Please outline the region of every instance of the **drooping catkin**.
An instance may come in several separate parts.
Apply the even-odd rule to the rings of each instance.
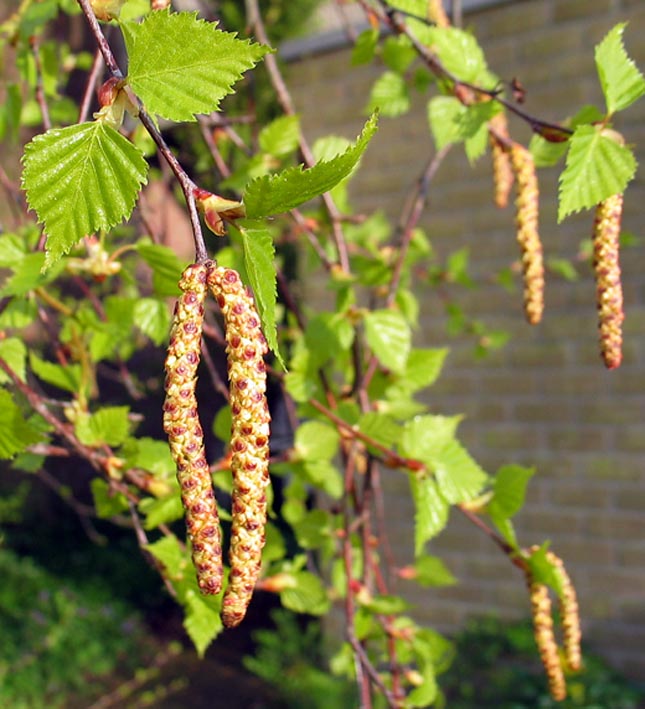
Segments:
[[[547,550],[546,558],[557,570],[560,579],[561,587],[559,595],[559,602],[561,622],[563,631],[563,643],[565,659],[568,667],[574,671],[580,670],[582,662],[581,651],[581,632],[578,601],[575,588],[566,570],[562,559],[552,552]]]
[[[510,141],[507,119],[505,113],[501,112],[492,117],[489,122],[494,184],[494,198],[496,206],[503,209],[507,207],[514,180],[514,174],[509,154],[500,139],[506,139]]]
[[[266,371],[263,356],[268,349],[260,327],[260,321],[252,295],[243,285],[236,271],[225,268],[213,268],[209,273],[208,282],[223,314],[226,335],[232,420],[231,449],[231,468],[233,476],[231,542],[229,552],[230,574],[223,600],[221,616],[225,627],[233,627],[239,624],[246,613],[261,567],[261,555],[265,540],[266,508],[266,489],[269,484],[268,460],[269,452],[270,418],[266,396]]]
[[[528,579],[534,631],[534,636],[541,660],[545,670],[551,695],[555,701],[563,701],[566,697],[566,684],[553,629],[552,606],[547,586],[534,580],[528,573]]]
[[[510,150],[511,163],[517,183],[516,215],[517,231],[517,240],[520,245],[524,284],[524,310],[527,321],[532,325],[540,322],[544,306],[544,271],[542,246],[538,231],[538,215],[539,191],[534,162],[531,153],[521,145],[514,143]]]
[[[192,558],[197,574],[199,589],[206,594],[217,594],[221,589],[223,575],[220,526],[208,463],[206,459],[195,391],[200,354],[205,297],[208,289],[207,276],[211,263],[188,265],[179,282],[182,293],[176,303],[165,365],[166,377],[165,382],[166,396],[163,409],[163,426],[168,437],[172,456],[176,464],[188,535],[192,550]]]
[[[622,324],[624,319],[623,298],[619,260],[619,242],[623,202],[623,194],[615,194],[596,206],[593,230],[594,267],[596,284],[599,336],[601,355],[606,367],[615,370],[622,362]]]
[[[428,0],[428,5],[427,9],[428,15],[428,19],[438,27],[445,28],[450,26],[450,20],[444,7],[443,0]]]

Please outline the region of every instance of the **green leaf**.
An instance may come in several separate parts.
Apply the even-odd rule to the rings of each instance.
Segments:
[[[57,264],[45,273],[42,272],[45,265],[46,257],[44,253],[40,252],[26,254],[20,261],[12,266],[14,273],[8,280],[0,292],[4,296],[23,296],[38,287],[40,287],[54,280],[64,268],[63,262]]]
[[[354,340],[355,332],[353,327],[343,313],[322,312],[310,319],[306,326],[305,337],[310,356],[310,365],[317,367],[325,365],[330,360],[349,350]]]
[[[426,543],[444,529],[447,523],[449,514],[449,504],[442,495],[435,481],[428,477],[422,477],[411,473],[409,477],[412,496],[415,508],[414,523],[415,549],[415,555],[418,556],[422,554]]]
[[[409,693],[406,698],[406,706],[417,708],[427,707],[433,704],[437,698],[438,688],[435,669],[431,662],[425,662],[420,664],[420,673],[422,677],[422,682]]]
[[[259,218],[285,212],[331,189],[351,173],[375,133],[377,124],[377,116],[373,115],[367,122],[361,134],[354,145],[350,146],[345,152],[327,161],[321,161],[305,171],[302,166],[290,168],[274,175],[267,175],[251,181],[244,194],[244,201],[248,217]]]
[[[294,446],[296,458],[303,461],[322,460],[331,460],[335,455],[338,449],[340,437],[336,429],[324,423],[317,421],[308,421],[299,426],[295,434]]]
[[[153,287],[155,294],[161,297],[173,297],[180,294],[178,283],[186,263],[178,258],[176,254],[171,248],[160,245],[145,243],[139,243],[136,247],[139,254],[153,271]]]
[[[382,59],[386,66],[393,71],[399,74],[404,74],[416,58],[417,54],[409,38],[403,35],[387,37],[383,45],[382,52]]]
[[[462,446],[459,442],[453,439],[439,453],[432,461],[437,481],[442,494],[448,502],[455,504],[473,499],[479,494],[487,479],[487,475]]]
[[[533,157],[535,166],[538,167],[548,167],[556,165],[559,161],[566,153],[569,146],[568,141],[564,141],[555,143],[547,140],[538,134],[534,134],[529,144],[529,149]]]
[[[289,116],[282,116],[274,120],[263,128],[258,136],[258,140],[261,150],[273,156],[280,157],[291,153],[296,150],[299,144],[300,132],[300,120],[298,115],[291,115]]]
[[[435,556],[427,555],[418,557],[414,566],[416,573],[415,580],[421,585],[425,587],[454,585],[457,580],[441,559]]]
[[[0,388],[0,459],[11,459],[18,453],[22,452],[29,446],[42,440],[42,433],[32,424],[25,420],[20,410],[14,402],[10,393],[6,390]]]
[[[167,340],[170,327],[171,316],[168,307],[165,302],[155,298],[141,298],[135,304],[133,313],[135,325],[147,336],[151,339],[154,344],[159,345]]]
[[[411,102],[407,86],[404,78],[399,74],[392,71],[386,71],[378,78],[371,89],[370,96],[366,110],[370,112],[377,110],[383,115],[387,117],[396,117],[404,114],[409,110]]]
[[[516,465],[505,465],[498,470],[493,483],[493,497],[488,506],[489,514],[504,518],[510,518],[516,515],[524,504],[527,485],[536,470]]]
[[[170,578],[177,578],[181,577],[186,566],[186,553],[181,547],[178,539],[173,535],[167,535],[155,542],[147,545],[144,548],[149,552],[163,565],[165,570]]]
[[[612,195],[623,192],[635,173],[637,164],[632,151],[627,147],[616,142],[612,137],[608,137],[595,127],[588,125],[578,126],[571,138],[565,169],[560,177],[558,221],[562,221],[568,215],[586,208],[591,208]]]
[[[407,360],[405,371],[402,378],[401,385],[411,392],[420,390],[430,386],[437,380],[442,370],[445,359],[448,353],[448,349],[444,348],[421,349],[416,348],[411,350]]]
[[[219,614],[220,606],[220,598],[211,596],[205,597],[196,590],[191,588],[186,594],[184,600],[185,615],[183,625],[194,645],[200,658],[204,656],[206,650],[216,636],[222,631],[223,627]]]
[[[99,446],[104,445],[117,446],[123,443],[127,437],[129,429],[129,407],[124,406],[120,407],[105,407],[93,414],[85,414],[79,415],[75,423],[75,432],[80,442],[88,446]]]
[[[273,239],[268,229],[259,223],[255,225],[248,223],[237,225],[242,239],[245,269],[251,286],[262,325],[262,329],[269,347],[273,352],[283,368],[286,368],[278,344],[276,318],[275,314],[277,297],[276,274]]]
[[[25,382],[26,378],[26,367],[27,349],[22,339],[15,337],[11,337],[0,341],[0,358],[6,362],[21,381]],[[0,384],[4,384],[11,381],[9,377],[4,371],[0,370]]]
[[[399,440],[402,432],[402,427],[391,417],[379,412],[372,411],[366,413],[361,416],[358,422],[358,428],[360,432],[386,446],[392,445]]]
[[[623,43],[623,33],[628,23],[620,23],[612,28],[595,50],[595,61],[599,77],[606,102],[608,115],[611,115],[617,111],[623,110],[645,94],[645,79],[632,59],[627,55]]]
[[[159,476],[167,476],[175,473],[175,464],[171,456],[169,447],[167,441],[161,441],[145,437],[144,438],[130,439],[125,443],[121,453],[125,459],[128,466],[147,471]]]
[[[121,493],[115,493],[107,482],[100,478],[94,478],[90,483],[94,504],[98,517],[102,519],[108,519],[114,516],[122,513],[128,510],[128,502],[126,497]]]
[[[459,122],[460,118],[465,114],[467,109],[455,97],[441,96],[437,96],[428,101],[427,111],[428,121],[437,151],[441,149],[447,145],[461,142],[464,138]]]
[[[371,311],[367,313],[364,320],[366,341],[381,364],[394,372],[399,374],[404,372],[411,347],[411,329],[405,318],[400,312],[388,309]]]
[[[29,353],[29,360],[30,366],[35,375],[42,380],[59,388],[74,393],[78,391],[81,385],[82,371],[80,364],[68,364],[64,367],[41,359],[34,351]]]
[[[152,530],[163,524],[171,523],[182,518],[184,514],[181,498],[179,494],[172,494],[158,499],[151,497],[147,497],[142,499],[138,506],[141,513],[146,516],[144,528],[148,530]]]
[[[299,546],[305,549],[317,549],[321,547],[332,538],[332,516],[328,511],[320,509],[316,509],[307,512],[291,526],[296,536]]]
[[[351,62],[352,66],[356,66],[369,63],[374,57],[379,37],[379,31],[375,28],[368,28],[359,34],[355,41],[352,51]]]
[[[312,615],[324,615],[330,607],[330,602],[322,581],[318,576],[306,571],[301,571],[290,575],[290,586],[280,593],[280,600],[284,607],[297,613],[304,613]]]
[[[458,416],[447,417],[438,415],[427,415],[425,416],[418,416],[406,422],[401,440],[401,451],[404,456],[425,461],[433,461],[448,443],[454,439],[457,427],[462,417]]]
[[[487,79],[487,67],[484,54],[475,37],[471,34],[460,29],[452,27],[446,28],[428,27],[423,34],[427,33],[427,42],[438,55],[444,68],[456,76],[459,80],[478,84],[480,78]]]
[[[195,114],[218,110],[221,99],[233,92],[233,85],[268,52],[269,48],[238,38],[233,34],[218,30],[215,24],[198,19],[196,13],[151,12],[140,24],[125,22],[122,26],[129,62],[127,80],[149,111],[172,121],[195,121]]]
[[[333,499],[340,499],[343,489],[343,482],[339,472],[335,466],[328,460],[320,459],[316,460],[307,460],[302,463],[302,472],[306,480]]]
[[[377,595],[366,599],[361,605],[369,610],[373,613],[385,615],[389,615],[402,613],[410,608],[409,603],[399,596],[389,595]]]
[[[124,137],[115,130],[102,122],[95,121],[51,130],[34,138],[24,149],[22,182],[30,207],[35,210],[47,233],[47,256],[45,266],[49,267],[67,253],[83,237],[97,231],[107,230],[130,216],[142,184],[146,182],[147,164],[141,153]]]

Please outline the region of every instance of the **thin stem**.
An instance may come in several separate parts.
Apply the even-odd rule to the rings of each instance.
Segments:
[[[91,105],[99,78],[105,67],[105,63],[100,49],[96,49],[93,64],[86,84],[83,97],[80,106],[78,120],[78,124],[88,120]]]
[[[48,131],[52,126],[49,110],[44,91],[42,65],[40,55],[38,38],[33,35],[30,39],[30,46],[34,60],[36,72],[36,82],[35,97],[41,112],[43,127]]]

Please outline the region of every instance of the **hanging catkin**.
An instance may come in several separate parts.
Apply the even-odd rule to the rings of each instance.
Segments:
[[[615,370],[622,362],[622,324],[624,319],[623,298],[619,260],[619,241],[623,202],[623,194],[616,194],[603,201],[596,207],[593,231],[594,268],[596,281],[599,336],[601,355],[606,367]]]
[[[223,314],[226,334],[232,420],[231,449],[231,468],[233,477],[231,543],[229,552],[230,574],[223,600],[221,616],[225,626],[233,627],[239,624],[246,613],[261,567],[261,555],[265,540],[266,508],[266,489],[269,483],[268,461],[269,453],[269,425],[270,419],[266,397],[266,374],[263,356],[268,349],[260,327],[260,320],[252,296],[242,283],[236,271],[225,268],[213,268],[208,274],[208,282]]]
[[[169,440],[171,453],[176,465],[188,535],[192,550],[192,558],[197,574],[198,585],[204,594],[216,594],[221,590],[222,574],[221,532],[209,468],[206,458],[195,392],[200,354],[205,297],[208,289],[207,278],[211,262],[187,266],[178,284],[182,292],[176,304],[165,365],[166,376],[165,383],[166,395],[163,411],[163,426]]]
[[[501,112],[491,118],[489,122],[491,151],[492,155],[494,188],[494,197],[496,206],[503,209],[507,207],[514,180],[514,175],[509,154],[500,139],[505,139],[510,141],[507,121],[505,113]]]
[[[517,197],[516,201],[517,215],[517,240],[520,245],[524,284],[524,310],[527,321],[531,324],[540,323],[544,305],[544,272],[542,247],[538,231],[538,208],[539,192],[534,162],[531,153],[520,144],[514,143],[510,150],[511,163],[517,183]]]

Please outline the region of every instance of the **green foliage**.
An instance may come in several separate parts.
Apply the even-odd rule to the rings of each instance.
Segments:
[[[113,128],[99,121],[52,130],[37,136],[25,147],[23,181],[30,207],[35,210],[47,233],[47,255],[45,266],[50,266],[66,254],[84,236],[100,230],[108,230],[130,216],[141,185],[146,182],[147,165],[139,151],[125,138]]]
[[[608,707],[619,709],[637,709],[645,699],[645,693],[610,668],[595,655],[585,652],[583,671],[567,676],[568,698],[561,702],[556,702],[550,697],[535,648],[532,626],[529,622],[509,624],[493,618],[473,620],[455,639],[459,662],[446,674],[441,683],[445,692],[448,706],[455,709],[470,709],[475,705],[484,709],[496,709],[501,706],[522,709],[547,709],[564,708],[597,709]]]
[[[175,121],[195,121],[197,113],[209,113],[218,109],[221,99],[233,92],[233,85],[266,54],[269,48],[238,39],[231,33],[222,32],[213,24],[197,19],[197,13],[172,13],[168,12],[153,12],[140,23],[124,23],[122,27],[129,60],[127,80],[142,101],[147,110],[164,118]]]
[[[22,709],[70,706],[74,700],[86,703],[99,695],[105,686],[105,678],[125,661],[133,670],[142,659],[146,648],[145,631],[139,618],[124,604],[111,598],[108,593],[95,587],[70,585],[43,570],[28,558],[21,558],[5,549],[0,549],[0,619],[3,631],[0,635],[0,694],[4,705]]]

